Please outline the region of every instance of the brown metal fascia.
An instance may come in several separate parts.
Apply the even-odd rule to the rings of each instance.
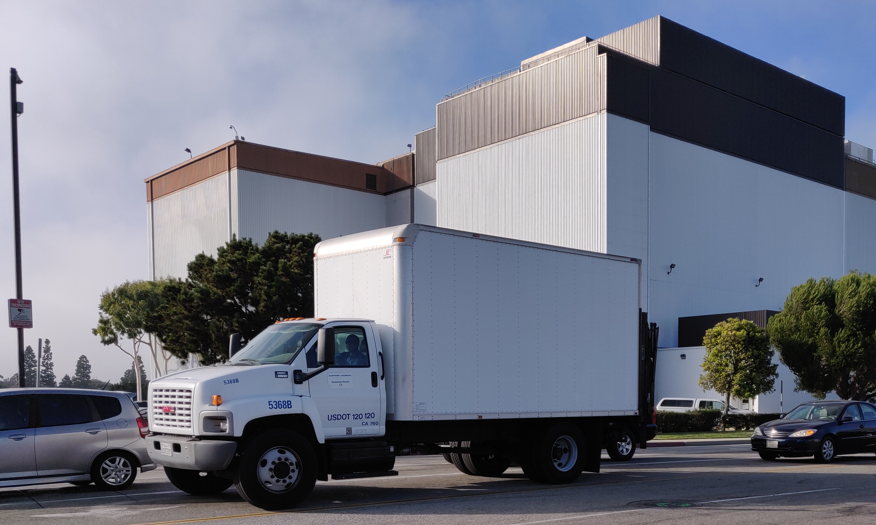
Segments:
[[[218,152],[233,145],[236,141],[231,141],[213,149],[198,155],[197,157],[194,157],[189,160],[174,166],[148,178],[144,179],[144,182],[148,182],[154,180],[186,166]]]

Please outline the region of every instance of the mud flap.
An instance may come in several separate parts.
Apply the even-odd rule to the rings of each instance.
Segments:
[[[583,470],[596,473],[600,472],[602,444],[603,442],[603,422],[602,418],[588,418],[587,424],[581,427],[585,436],[587,448]]]

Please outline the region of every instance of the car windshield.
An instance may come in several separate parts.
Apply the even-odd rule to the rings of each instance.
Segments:
[[[321,325],[308,323],[279,323],[267,328],[250,341],[247,345],[231,358],[230,364],[243,366],[248,365],[275,364],[286,364],[290,363],[318,331]]]
[[[819,404],[815,405],[803,405],[796,408],[786,415],[783,419],[790,420],[835,420],[842,409],[842,405],[834,404]]]

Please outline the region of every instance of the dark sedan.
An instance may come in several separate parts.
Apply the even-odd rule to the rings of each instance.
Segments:
[[[779,457],[797,457],[814,456],[816,461],[825,463],[833,460],[837,455],[876,452],[876,407],[868,403],[849,401],[823,401],[805,403],[795,408],[780,419],[771,421],[756,428],[751,439],[752,450],[757,451],[763,460],[774,460]]]

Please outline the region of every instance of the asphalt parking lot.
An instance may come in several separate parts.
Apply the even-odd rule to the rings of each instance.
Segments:
[[[841,457],[829,465],[817,464],[810,459],[781,459],[775,462],[764,462],[743,443],[647,449],[627,463],[616,463],[604,458],[602,474],[585,474],[573,485],[549,486],[529,482],[519,469],[510,469],[502,478],[478,478],[462,474],[440,457],[405,457],[397,462],[398,477],[320,482],[303,506],[287,512],[265,512],[242,501],[232,486],[219,497],[199,498],[180,493],[167,481],[161,469],[140,475],[131,489],[120,493],[100,492],[90,487],[55,485],[0,489],[0,523],[107,524],[239,523],[249,525],[304,523],[408,524],[426,525],[451,523],[482,524],[600,523],[625,524],[681,523],[718,525],[742,523],[872,523],[876,512],[876,457],[872,454]]]

